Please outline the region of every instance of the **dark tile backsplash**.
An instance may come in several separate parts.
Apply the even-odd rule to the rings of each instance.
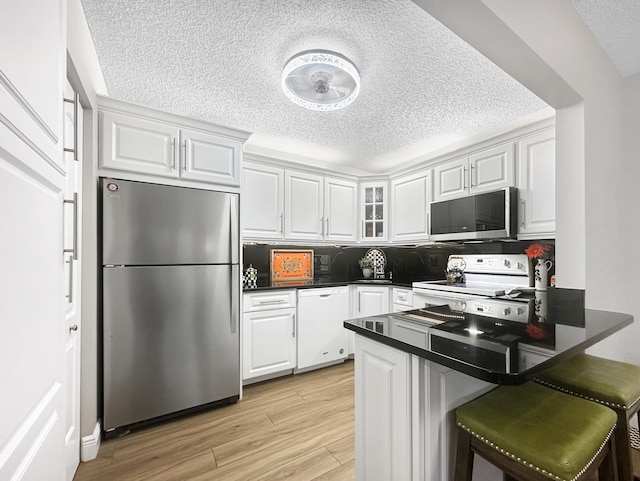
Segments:
[[[403,283],[418,280],[435,280],[444,278],[447,260],[450,254],[501,253],[515,254],[522,253],[533,242],[543,242],[553,244],[553,239],[543,241],[523,241],[468,243],[463,244],[443,243],[417,247],[385,246],[320,246],[248,244],[243,247],[243,262],[245,270],[251,263],[258,271],[259,283],[268,282],[270,274],[270,252],[272,248],[283,249],[314,249],[314,278],[341,281],[349,281],[363,278],[358,262],[368,250],[374,247],[384,252],[387,262],[385,277],[391,273],[394,281]]]

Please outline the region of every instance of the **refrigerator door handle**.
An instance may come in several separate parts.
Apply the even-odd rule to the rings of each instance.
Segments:
[[[237,206],[238,199],[237,195],[233,194],[230,197],[230,221],[231,263],[235,264],[239,263],[239,238],[238,205]]]
[[[230,323],[231,333],[236,333],[239,313],[239,295],[240,291],[239,282],[239,265],[232,265],[231,267],[230,300],[231,298],[230,313]]]

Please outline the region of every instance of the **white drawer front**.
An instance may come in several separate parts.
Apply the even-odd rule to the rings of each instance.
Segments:
[[[245,290],[243,297],[243,312],[251,312],[276,309],[289,308],[296,308],[296,290],[273,290],[271,291],[266,291],[247,293]]]
[[[393,304],[402,305],[411,308],[413,307],[413,293],[411,289],[400,288],[394,287],[393,290]]]

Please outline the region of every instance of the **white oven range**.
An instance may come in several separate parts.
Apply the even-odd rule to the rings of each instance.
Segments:
[[[475,254],[471,255],[450,255],[447,266],[449,272],[462,273],[464,282],[451,283],[446,280],[413,282],[412,286],[414,306],[420,308],[444,305],[448,305],[455,311],[527,323],[529,316],[529,303],[517,299],[519,295],[532,292],[533,279],[528,259],[525,254]]]

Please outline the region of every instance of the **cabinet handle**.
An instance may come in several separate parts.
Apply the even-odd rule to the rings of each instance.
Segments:
[[[68,284],[67,295],[65,296],[68,301],[69,305],[73,303],[73,263],[74,257],[71,255],[67,261],[65,263],[69,264],[69,280]]]
[[[470,167],[470,187],[473,188],[474,186],[474,168],[473,163]]]
[[[358,292],[358,315],[360,315],[361,311],[361,294],[362,293]]]
[[[231,266],[230,307],[230,329],[231,333],[236,333],[237,329],[237,325],[239,317],[239,305],[240,303],[239,298],[240,294],[239,271],[240,267],[236,265]]]
[[[280,228],[281,228],[280,232],[283,236],[284,234],[284,217],[282,212],[280,215]]]
[[[176,140],[177,139],[173,138],[172,143],[172,170],[175,170],[176,166]]]
[[[63,199],[63,204],[73,204],[73,247],[69,249],[63,249],[63,253],[72,253],[74,261],[78,259],[78,196],[77,192],[74,192],[72,200]]]
[[[280,299],[276,300],[260,300],[259,303],[260,305],[279,304],[286,302],[284,301],[286,300]]]
[[[468,169],[465,167],[463,167],[463,190],[466,190],[467,188],[467,173]]]
[[[239,262],[239,247],[240,243],[239,238],[239,231],[238,200],[237,195],[233,194],[230,198],[230,244],[231,262],[235,264]]]
[[[322,217],[320,218],[321,226],[321,232],[323,239],[325,234],[324,221],[324,217]]]
[[[74,161],[79,161],[78,154],[79,133],[80,129],[78,112],[79,114],[79,94],[76,93],[73,99],[63,98],[64,102],[71,103],[74,105],[74,144],[73,148],[64,148],[63,150],[66,152],[74,152]]]
[[[186,172],[187,166],[187,150],[186,148],[187,142],[186,138],[184,142],[182,145],[183,152],[182,161],[183,168]]]
[[[326,217],[326,235],[328,238],[330,234],[329,227],[329,219],[330,218]]]
[[[292,314],[292,337],[296,338],[296,318],[295,314]]]
[[[521,222],[521,226],[524,227],[525,227],[525,217],[526,213],[525,200],[523,199],[521,199],[522,211]]]

